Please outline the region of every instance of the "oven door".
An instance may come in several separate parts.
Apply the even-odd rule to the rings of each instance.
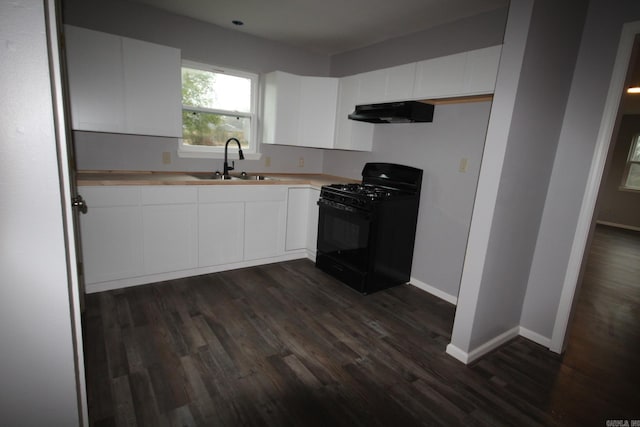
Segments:
[[[319,207],[319,216],[317,245],[318,253],[360,274],[365,274],[368,268],[370,231],[372,222],[371,213],[353,208],[331,201],[320,199],[318,203]]]

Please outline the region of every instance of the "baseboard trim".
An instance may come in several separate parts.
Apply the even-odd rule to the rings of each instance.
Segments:
[[[466,352],[450,343],[446,346],[446,353],[465,364],[469,364],[499,347],[505,343],[518,336],[521,328],[517,326],[497,336],[481,345],[470,352]]]
[[[269,258],[265,258],[240,262],[236,263],[190,269],[164,273],[152,274],[101,282],[89,283],[85,284],[85,292],[88,294],[112,290],[129,287],[188,277],[220,272],[230,270],[292,260],[306,258],[308,257],[306,250],[289,251],[282,255]]]
[[[630,230],[635,231],[640,231],[640,227],[610,222],[597,220],[596,223],[599,224],[618,228]]]
[[[457,297],[456,297],[438,289],[419,280],[412,277],[409,284],[416,287],[437,297],[441,299],[454,305],[457,305]]]
[[[446,348],[446,353],[448,354],[459,361],[465,364],[469,364],[468,360],[469,356],[467,352],[465,352],[454,345],[450,343],[449,343]]]
[[[543,346],[550,349],[551,343],[551,339],[544,336],[536,332],[530,330],[521,326],[519,328],[519,335],[534,342]]]

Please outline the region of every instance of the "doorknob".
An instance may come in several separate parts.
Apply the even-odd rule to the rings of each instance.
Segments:
[[[88,210],[86,203],[82,197],[82,196],[78,194],[72,199],[72,206],[78,209],[82,214],[86,214]]]

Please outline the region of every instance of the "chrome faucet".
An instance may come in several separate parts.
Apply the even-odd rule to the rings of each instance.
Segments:
[[[232,161],[232,166],[228,166],[228,148],[229,142],[234,141],[237,143],[239,151],[239,160],[244,160],[244,156],[241,147],[241,145],[238,139],[232,137],[227,140],[225,144],[224,158],[223,173],[223,179],[229,179],[229,171],[234,170],[236,162]]]

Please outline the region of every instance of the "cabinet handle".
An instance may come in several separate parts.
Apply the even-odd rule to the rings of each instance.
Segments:
[[[86,203],[82,197],[82,196],[79,194],[72,198],[72,205],[74,208],[78,208],[78,209],[82,214],[86,214],[88,210]]]

